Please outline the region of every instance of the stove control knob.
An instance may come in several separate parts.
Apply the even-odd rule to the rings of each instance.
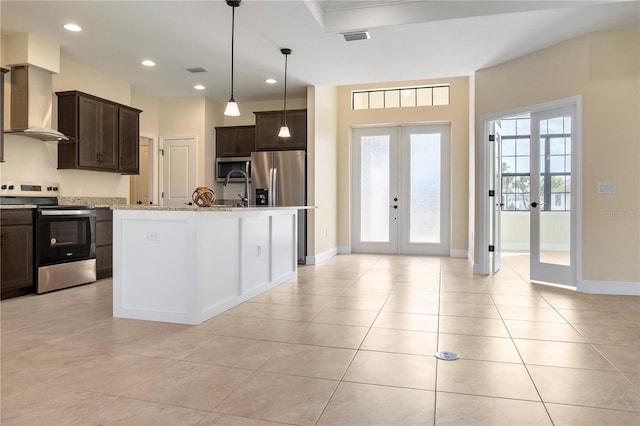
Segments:
[[[53,191],[58,191],[58,187],[53,187]]]
[[[7,185],[1,185],[1,187],[0,187],[2,190],[6,190],[7,189]]]
[[[14,188],[14,185],[9,185],[8,189],[11,190],[15,189]]]
[[[53,189],[53,187],[49,186],[47,187],[47,191],[52,191]]]

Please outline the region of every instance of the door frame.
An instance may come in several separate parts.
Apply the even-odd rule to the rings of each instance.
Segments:
[[[163,179],[164,173],[162,156],[163,158],[164,145],[165,141],[169,141],[179,139],[191,139],[195,145],[195,168],[193,172],[195,176],[194,181],[197,185],[198,167],[198,137],[194,134],[189,135],[181,135],[163,136],[159,138],[159,146],[154,154],[157,159],[157,180],[154,181],[158,183],[158,191],[156,195],[158,196],[158,205],[164,205],[164,197],[160,197],[164,190],[164,184]]]
[[[140,132],[139,137],[148,139],[150,141],[149,150],[149,164],[148,168],[150,183],[149,191],[154,205],[159,205],[159,193],[160,195],[159,187],[160,183],[158,177],[158,168],[159,148],[158,144],[159,140],[158,136],[148,133]],[[132,203],[131,196],[131,191],[129,194],[129,202]]]
[[[582,189],[583,184],[582,165],[582,96],[578,95],[552,101],[512,109],[485,115],[479,117],[477,134],[481,135],[480,146],[481,161],[477,163],[479,169],[475,176],[480,179],[476,187],[476,197],[480,199],[478,215],[480,225],[477,234],[478,244],[477,248],[478,252],[474,257],[476,261],[473,267],[473,273],[483,275],[489,275],[491,270],[490,259],[488,248],[490,241],[490,214],[489,209],[494,207],[492,201],[488,195],[490,187],[490,182],[493,178],[493,171],[490,167],[490,151],[489,146],[490,122],[504,117],[526,113],[533,113],[570,106],[575,106],[576,117],[575,152],[571,151],[575,167],[572,171],[572,180],[575,175],[575,197],[572,193],[572,204],[575,208],[575,248],[575,275],[576,279],[575,288],[579,289],[582,281]]]

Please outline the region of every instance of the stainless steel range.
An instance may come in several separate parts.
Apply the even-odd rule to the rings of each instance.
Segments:
[[[0,204],[30,207],[34,207],[34,235],[36,279],[36,293],[42,293],[96,281],[95,207],[58,205],[59,187],[57,183],[31,183],[4,181],[0,183]]]

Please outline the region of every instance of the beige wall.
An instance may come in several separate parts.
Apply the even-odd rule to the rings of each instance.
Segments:
[[[582,96],[582,174],[583,200],[578,206],[582,216],[582,275],[584,280],[603,282],[640,282],[640,176],[639,172],[640,146],[639,118],[640,114],[640,31],[632,30],[589,34],[550,47],[518,59],[476,73],[476,117],[578,95]],[[611,195],[597,194],[597,182],[616,182],[618,193]],[[477,137],[476,158],[481,159],[482,143]],[[480,225],[476,213],[475,230]],[[612,212],[623,213],[616,216]]]
[[[469,77],[451,77],[434,80],[422,80],[339,87],[337,103],[338,113],[338,190],[338,246],[342,249],[349,248],[351,231],[350,224],[351,198],[350,190],[351,172],[351,128],[357,126],[389,124],[426,123],[451,123],[451,149],[450,153],[451,163],[451,250],[467,251],[468,207],[469,180],[468,173],[469,129]],[[441,84],[451,85],[450,95],[451,103],[445,106],[364,110],[351,110],[351,91],[357,90],[394,87]]]
[[[133,90],[131,93],[131,106],[139,109],[143,111],[140,115],[140,133],[146,135],[157,137],[160,131],[160,104],[158,99],[149,96]]]
[[[336,108],[338,91],[336,87],[309,87],[308,92],[309,107],[308,114],[308,144],[307,169],[308,205],[315,205],[318,209],[308,210],[308,256],[318,256],[323,254],[334,253],[337,249],[337,113]]]

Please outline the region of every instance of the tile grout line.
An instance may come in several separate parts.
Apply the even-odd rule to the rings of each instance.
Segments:
[[[492,293],[490,291],[488,294],[492,301],[494,306],[497,311],[502,323],[508,334],[512,344],[519,356],[522,363],[541,402],[549,419],[554,426],[555,423],[547,406],[540,393],[540,391],[533,378],[527,364],[525,362],[523,357],[515,342],[512,334],[508,327],[502,314],[498,308]],[[523,278],[523,279],[528,286],[532,285]],[[516,274],[520,275],[516,270]]]

